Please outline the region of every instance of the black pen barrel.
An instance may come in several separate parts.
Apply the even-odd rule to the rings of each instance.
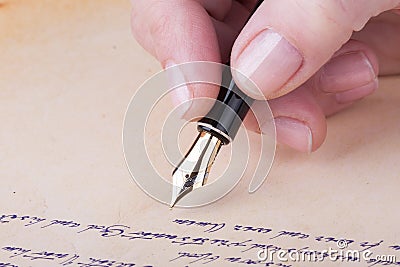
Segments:
[[[207,115],[198,122],[198,129],[209,132],[216,136],[225,144],[230,143],[235,137],[239,129],[242,122],[249,110],[251,105],[255,101],[253,99],[243,93],[236,85],[233,80],[230,68],[224,70],[222,77],[222,85],[229,85],[228,88],[221,86],[219,94],[216,102]],[[248,21],[264,0],[258,0],[246,22],[247,23]]]
[[[230,143],[235,137],[243,120],[248,112],[254,100],[242,92],[233,81],[231,72],[229,68],[226,68],[222,76],[222,85],[228,85],[228,87],[222,86],[220,88],[219,94],[216,102],[206,116],[199,121],[197,129],[209,132],[216,136],[226,144]]]

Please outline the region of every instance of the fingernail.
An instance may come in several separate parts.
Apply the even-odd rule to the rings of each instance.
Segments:
[[[376,78],[376,79],[369,83],[360,87],[356,88],[346,91],[338,93],[335,95],[337,103],[343,104],[355,101],[373,93],[378,87],[378,78]]]
[[[351,53],[344,54],[331,59],[321,70],[320,80],[321,90],[330,93],[349,90],[363,86],[372,82],[377,76],[369,59],[363,52],[353,52]]]
[[[277,91],[295,74],[302,64],[303,59],[299,51],[282,36],[272,30],[268,29],[259,33],[238,56],[235,66],[243,75],[249,78],[262,90],[262,94],[267,96]],[[251,86],[247,86],[248,80],[242,77],[238,77],[240,78],[236,81],[243,90],[248,89],[248,94],[253,97],[260,96],[260,92],[256,90]]]
[[[276,117],[275,120],[277,138],[278,142],[283,143],[299,151],[304,152],[311,153],[313,146],[313,141],[312,132],[310,128],[304,123],[296,119],[291,118],[287,117]]]
[[[170,98],[171,96],[172,104],[178,109],[176,110],[178,117],[183,118],[188,110],[189,110],[191,105],[191,101],[193,98],[193,93],[188,87],[186,83],[185,77],[183,73],[177,65],[171,60],[170,60],[165,63],[165,68],[167,72],[167,77],[169,85],[169,90],[172,89],[170,93]]]

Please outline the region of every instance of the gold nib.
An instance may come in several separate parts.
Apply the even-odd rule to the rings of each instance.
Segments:
[[[221,140],[205,131],[201,131],[197,138],[185,157],[175,169],[172,174],[173,176],[173,186],[172,199],[170,204],[170,208],[174,207],[177,202],[193,190],[201,187],[206,183],[211,167],[218,152],[222,144]]]

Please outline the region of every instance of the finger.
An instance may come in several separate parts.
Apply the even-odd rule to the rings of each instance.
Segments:
[[[351,40],[339,50],[333,56],[320,70],[302,86],[310,91],[326,117],[332,115],[348,107],[355,102],[373,93],[378,87],[378,61],[374,51],[362,42]]]
[[[358,41],[350,40],[312,77],[304,84],[311,92],[319,105],[326,116],[332,115],[344,109],[354,102],[363,98],[373,93],[378,87],[378,61],[374,52],[366,45]]]
[[[190,0],[183,1],[177,0],[151,1],[147,0],[133,0],[133,4],[131,21],[133,34],[139,43],[154,56],[165,66],[169,60],[177,64],[190,61],[199,61],[203,60],[219,62],[220,58],[217,37],[211,20],[206,10],[198,2]]]
[[[325,115],[310,90],[304,86],[295,90],[284,96],[268,101],[275,120],[277,139],[278,143],[283,143],[299,151],[308,153],[317,149],[324,141],[326,134],[326,126]],[[268,135],[268,127],[270,127],[270,123],[268,119],[263,117],[264,105],[260,99],[253,104],[252,109],[257,114],[260,121],[257,121],[255,116],[251,112],[247,115],[244,121],[245,126],[250,130],[263,133]]]
[[[378,84],[378,80],[377,76],[379,72],[378,60],[373,50],[363,43],[355,40],[351,40],[338,50],[328,62],[307,82],[314,92],[316,97],[320,97],[326,94],[335,93],[336,102],[341,103],[348,103],[362,98],[370,94],[377,89]],[[336,111],[328,110],[325,114],[331,114]]]
[[[206,10],[199,2],[191,0],[161,0],[157,1],[141,0],[134,0],[132,3],[132,30],[135,37],[142,46],[160,61],[164,68],[171,68],[181,63],[195,61],[205,61],[220,62],[220,53],[217,35],[212,20]],[[201,105],[198,108],[196,102],[191,101],[195,98],[204,97],[216,98],[218,91],[216,87],[205,84],[187,84],[174,89],[171,95],[175,107],[185,102],[185,105],[181,105],[179,112],[181,116],[191,119],[192,115],[190,109],[205,109],[204,112],[209,108]],[[194,73],[185,73],[191,68],[184,68],[174,67],[168,74],[171,85],[175,85],[183,78],[185,80]],[[214,74],[212,70],[203,69],[195,71],[191,70],[200,74],[220,76],[216,70]]]
[[[399,14],[395,14],[392,12],[385,12],[375,18],[371,19],[365,27],[359,32],[353,34],[352,38],[362,41],[373,49],[379,59],[380,71],[379,75],[395,75],[400,74],[400,33],[400,18]]]
[[[376,15],[386,10],[392,9],[400,4],[400,0],[395,1],[391,0],[371,1],[364,0],[356,1],[318,0],[306,1],[292,0],[284,1],[265,1],[257,10],[238,37],[233,47],[231,58],[232,66],[237,69],[256,83],[262,92],[252,91],[240,77],[236,77],[236,81],[245,92],[256,98],[261,99],[261,94],[271,98],[280,96],[296,88],[310,78],[323,64],[327,62],[342,45],[349,40],[353,31],[360,30],[372,16]]]
[[[309,91],[304,88],[300,88],[287,96],[282,98],[278,98],[270,101],[270,106],[273,112],[275,120],[277,139],[280,143],[286,144],[294,148],[299,151],[309,153],[319,148],[325,139],[326,135],[326,120],[322,111]]]
[[[377,81],[376,76],[378,72],[378,64],[376,56],[370,48],[361,42],[351,40],[335,53],[334,57],[329,61],[307,82],[299,88],[288,94],[278,98],[269,101],[273,113],[276,120],[277,138],[278,142],[286,144],[297,150],[305,152],[313,151],[318,148],[325,138],[326,132],[325,127],[325,116],[330,116],[350,106],[356,101],[361,99],[370,94],[377,89]],[[267,129],[263,129],[263,122],[257,123],[253,114],[246,117],[245,124],[248,129],[256,131],[266,132]],[[255,110],[262,106],[261,102],[257,101],[255,105]],[[264,126],[268,126],[267,122]]]

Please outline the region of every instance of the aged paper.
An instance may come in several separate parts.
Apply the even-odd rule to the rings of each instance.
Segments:
[[[380,91],[348,110],[329,119],[329,131],[326,143],[315,153],[304,155],[279,146],[274,164],[266,183],[254,194],[247,194],[248,179],[244,178],[232,192],[218,202],[201,208],[172,210],[148,197],[133,181],[124,162],[121,137],[123,117],[130,98],[143,81],[160,69],[158,63],[142,50],[131,36],[129,26],[129,2],[105,0],[81,1],[13,1],[0,2],[0,122],[0,266],[274,266],[309,266],[317,263],[323,266],[398,266],[400,261],[399,203],[400,107],[400,79],[395,77],[382,79]],[[312,263],[308,260],[296,262],[279,260],[276,254],[273,261],[258,259],[260,250],[293,252],[310,251],[320,252],[329,248],[338,249],[338,241],[348,249],[361,252],[370,251],[369,260],[351,261],[352,255],[333,260],[325,257],[323,262]],[[377,260],[377,256],[391,256],[398,258],[389,258]]]

